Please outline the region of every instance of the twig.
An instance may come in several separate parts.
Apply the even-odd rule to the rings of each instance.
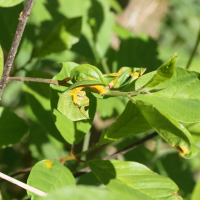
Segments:
[[[144,138],[137,141],[121,150],[117,152],[112,155],[106,157],[102,160],[106,160],[113,159],[130,151],[142,144],[148,140],[153,138],[154,137],[158,135],[159,134],[155,132],[145,137]],[[78,177],[86,173],[88,173],[92,170],[88,167],[85,168],[74,174],[74,177]]]
[[[2,77],[0,83],[0,99],[1,101],[1,97],[3,90],[7,83],[7,79],[9,75],[14,59],[20,42],[21,40],[22,34],[23,34],[26,23],[31,11],[33,4],[35,0],[27,0],[26,4],[23,11],[20,14],[18,20],[19,18],[19,21],[15,35],[9,52],[8,55],[4,68]]]
[[[113,159],[128,152],[132,150],[141,144],[154,137],[158,135],[156,132],[153,133],[147,136],[142,139],[139,140],[132,144],[117,152],[112,155],[109,156],[103,159],[106,160]]]
[[[11,176],[8,176],[0,172],[0,177],[21,187],[22,188],[23,188],[39,196],[44,197],[48,195],[48,194],[41,191],[22,182],[10,177]]]
[[[15,173],[11,174],[10,177],[14,177],[22,174],[28,172],[30,172],[33,167],[29,167],[29,168],[24,169]],[[1,181],[0,179],[0,184],[5,181],[3,178]]]
[[[8,77],[6,83],[13,81],[17,81],[24,82],[24,81],[37,82],[52,84],[53,84],[58,87],[60,86],[64,86],[68,87],[72,84],[66,83],[67,82],[63,80],[59,80],[47,79],[39,78],[23,77]]]
[[[191,54],[188,62],[186,66],[186,69],[189,69],[189,67],[194,57],[199,43],[200,39],[200,29],[199,27],[199,32],[197,37],[195,45]]]

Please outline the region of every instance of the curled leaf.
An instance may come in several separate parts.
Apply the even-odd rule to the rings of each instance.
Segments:
[[[82,64],[84,65],[80,65],[76,67],[72,70],[70,74],[70,78],[73,83],[86,80],[98,81],[99,82],[106,85],[106,82],[104,77],[103,76],[103,75],[99,69],[91,65],[87,64]]]
[[[144,73],[146,69],[144,68],[138,68],[122,67],[117,73],[113,73],[104,75],[104,76],[106,79],[106,81],[111,89],[114,88],[118,88],[126,84],[128,84],[132,82],[134,80],[140,77]]]
[[[144,86],[147,87],[154,87],[159,84],[166,81],[167,80],[169,80],[173,75],[175,71],[176,63],[176,62],[178,58],[177,54],[175,53],[170,60],[169,60],[158,68],[156,73],[152,79]]]

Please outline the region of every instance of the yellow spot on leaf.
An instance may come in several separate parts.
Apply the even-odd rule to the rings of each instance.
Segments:
[[[173,146],[174,148],[178,150],[181,154],[186,155],[184,154],[189,154],[189,152],[187,148],[185,147],[177,146]]]
[[[51,168],[53,164],[53,161],[45,161],[44,164],[49,168]]]
[[[77,93],[83,89],[85,87],[77,87],[73,89],[72,90],[72,91],[69,96],[72,96],[73,98],[73,103],[77,104],[76,105],[80,104],[80,103],[77,98]]]
[[[97,93],[100,95],[104,94],[108,92],[107,88],[106,90],[105,87],[102,85],[94,85],[90,86],[90,88],[95,90],[93,91]]]

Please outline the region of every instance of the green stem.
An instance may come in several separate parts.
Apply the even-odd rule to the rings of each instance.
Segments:
[[[60,161],[63,162],[70,160],[77,160],[75,159],[79,158],[84,155],[90,153],[90,152],[95,150],[99,148],[101,145],[99,145],[98,143],[94,145],[87,150],[78,154],[74,155],[72,155],[65,157],[61,158]]]
[[[104,93],[102,93],[102,95],[115,96],[123,96],[127,97],[128,95],[133,96],[131,95],[136,95],[139,93],[137,92],[127,92],[113,91],[108,91]]]
[[[194,57],[199,43],[200,39],[200,28],[199,31],[195,45],[193,50],[191,54],[188,62],[186,66],[186,69],[189,69],[191,63]]]

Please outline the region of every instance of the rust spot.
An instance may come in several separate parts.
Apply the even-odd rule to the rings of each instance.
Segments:
[[[94,85],[90,86],[91,89],[95,89],[93,90],[100,95],[104,94],[102,93],[107,93],[108,90],[107,89],[106,90],[104,86],[100,85]]]
[[[176,146],[172,146],[184,155],[187,154],[189,154],[189,152],[187,148],[186,147]]]
[[[51,168],[53,164],[53,161],[45,161],[44,164],[49,168]]]
[[[70,77],[66,77],[68,78],[63,79],[63,81],[68,82],[70,79]]]
[[[72,91],[69,96],[69,97],[72,96],[73,98],[73,104],[74,102],[77,106],[78,105],[80,104],[80,100],[79,102],[77,98],[78,94],[76,94],[84,88],[82,87],[77,87],[73,89],[72,90]]]

